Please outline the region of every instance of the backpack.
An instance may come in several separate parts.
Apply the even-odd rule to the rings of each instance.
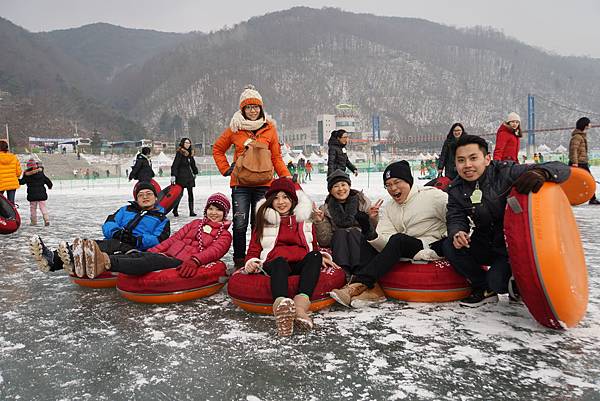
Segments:
[[[267,144],[256,141],[252,141],[246,145],[243,153],[237,158],[233,172],[239,184],[243,186],[266,186],[273,179],[274,169],[271,159],[271,153]]]

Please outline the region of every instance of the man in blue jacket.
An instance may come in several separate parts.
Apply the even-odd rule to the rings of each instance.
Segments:
[[[475,307],[498,300],[497,294],[511,293],[509,285],[512,274],[504,236],[504,216],[507,199],[513,186],[521,194],[539,191],[545,181],[560,182],[567,180],[570,174],[570,168],[561,162],[551,162],[540,164],[516,164],[510,161],[491,160],[487,143],[483,138],[472,135],[464,135],[457,141],[455,158],[458,175],[447,188],[448,200],[446,217],[448,238],[444,243],[443,253],[458,272],[470,281],[473,288],[472,294],[460,302],[461,306]],[[483,270],[480,266],[489,266],[489,270]]]
[[[108,217],[102,227],[104,239],[96,241],[103,252],[110,254],[123,254],[134,250],[145,251],[168,238],[170,234],[170,223],[161,206],[157,204],[157,194],[154,186],[147,182],[140,182],[135,188],[136,201],[122,207]],[[45,245],[39,236],[35,235],[30,240],[30,248],[33,256],[37,263],[40,270],[45,272],[65,269],[69,274],[73,274],[73,257],[71,247],[67,242],[61,241],[57,250],[52,251]]]

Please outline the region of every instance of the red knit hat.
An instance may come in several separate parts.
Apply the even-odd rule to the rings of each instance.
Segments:
[[[296,187],[293,181],[290,178],[282,177],[272,181],[271,185],[269,189],[265,194],[265,198],[267,198],[273,194],[275,194],[281,191],[285,192],[289,197],[297,203],[298,199],[296,192]]]
[[[34,159],[32,158],[28,160],[26,164],[27,169],[34,169],[38,167],[37,161]]]
[[[207,200],[206,205],[204,209],[204,214],[206,217],[207,210],[210,205],[215,205],[224,212],[224,218],[228,215],[231,205],[229,199],[222,193],[218,192],[211,195]]]

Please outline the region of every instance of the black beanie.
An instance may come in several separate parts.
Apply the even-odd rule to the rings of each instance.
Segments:
[[[351,185],[351,181],[349,175],[339,169],[337,169],[331,173],[327,178],[327,184],[328,192],[330,192],[334,185],[339,182],[345,182],[349,184],[347,185]]]
[[[157,192],[155,187],[149,182],[138,182],[135,186],[134,188],[135,198],[137,201],[137,196],[140,191],[143,190],[151,190],[155,196],[157,196]]]
[[[391,178],[396,178],[401,179],[409,184],[411,188],[413,184],[413,178],[410,165],[406,160],[401,160],[388,165],[384,171],[383,176],[384,185],[387,180]]]

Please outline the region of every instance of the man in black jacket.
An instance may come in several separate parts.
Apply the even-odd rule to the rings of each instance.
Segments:
[[[503,221],[507,198],[513,185],[519,193],[538,192],[545,181],[564,182],[570,175],[569,167],[559,162],[552,162],[534,165],[518,165],[513,162],[491,160],[487,143],[483,138],[472,135],[464,135],[458,140],[455,159],[459,176],[448,186],[447,224],[448,238],[444,245],[444,255],[452,264],[456,270],[470,281],[473,288],[472,294],[460,303],[464,306],[476,307],[488,302],[498,301],[497,293],[507,293],[511,274],[511,270],[504,235]],[[486,272],[481,266],[490,266]]]

